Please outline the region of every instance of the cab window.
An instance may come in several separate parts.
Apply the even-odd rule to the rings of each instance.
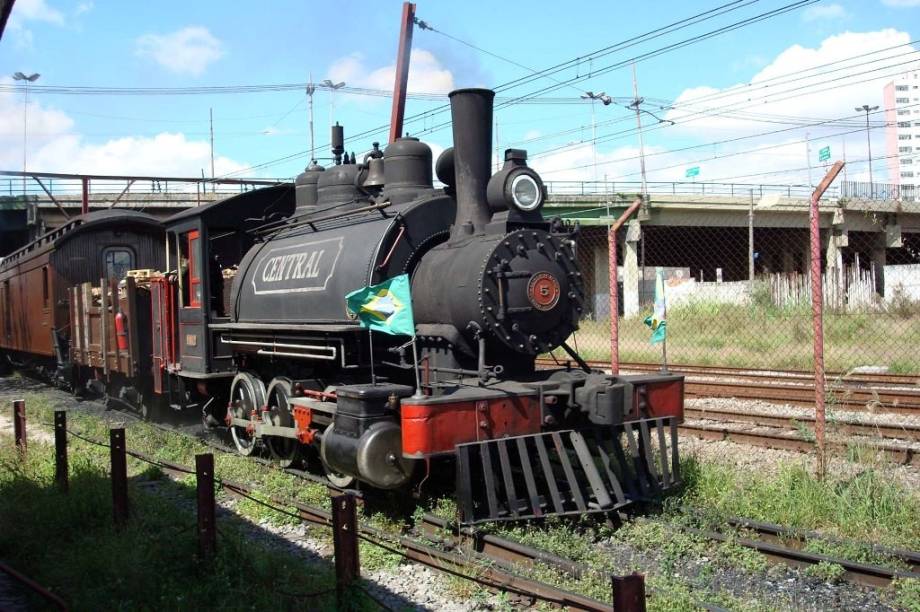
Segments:
[[[188,299],[187,303],[189,307],[200,308],[202,303],[201,265],[200,254],[200,236],[199,231],[195,230],[186,234],[187,251],[188,281],[187,285],[188,289]]]

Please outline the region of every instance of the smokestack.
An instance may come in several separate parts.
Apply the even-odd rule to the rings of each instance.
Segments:
[[[460,89],[449,93],[453,128],[453,147],[457,211],[451,237],[453,239],[482,231],[491,218],[491,212],[486,201],[486,190],[491,174],[492,124],[494,91],[486,89]]]

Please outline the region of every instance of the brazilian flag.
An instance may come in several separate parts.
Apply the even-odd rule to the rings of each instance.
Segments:
[[[650,342],[654,344],[662,342],[666,339],[666,306],[663,273],[662,268],[658,267],[656,270],[656,276],[654,306],[653,314],[647,317],[644,322],[652,331]]]
[[[402,274],[375,285],[362,288],[347,294],[345,298],[348,311],[356,316],[362,327],[394,335],[415,335],[415,327],[412,308],[409,278],[407,274]]]

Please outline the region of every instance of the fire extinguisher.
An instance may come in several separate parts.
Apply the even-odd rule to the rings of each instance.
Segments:
[[[115,316],[115,323],[117,346],[119,350],[128,350],[127,318],[120,310]]]

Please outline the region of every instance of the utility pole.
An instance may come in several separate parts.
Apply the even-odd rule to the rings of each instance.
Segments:
[[[416,4],[408,2],[403,2],[400,25],[400,32],[397,51],[390,128],[389,138],[388,142],[393,142],[398,138],[402,136],[406,96],[415,16]]]
[[[755,273],[754,240],[754,193],[752,188],[750,194],[748,218],[749,266],[749,281],[751,285],[752,292]]]
[[[41,76],[37,72],[27,76],[23,73],[18,71],[11,77],[16,81],[24,81],[24,95],[23,118],[23,175],[22,179],[23,191],[23,197],[27,197],[27,178],[25,174],[27,170],[27,119],[28,101],[29,85],[37,80]]]
[[[636,115],[639,144],[641,179],[641,185],[643,201],[647,204],[648,195],[647,188],[645,159],[644,158],[644,144],[642,127],[640,106],[643,100],[639,95],[635,62],[632,66],[633,72],[634,100],[630,106],[634,107]]]
[[[329,111],[329,120],[330,130],[333,125],[334,113],[335,95],[335,91],[345,86],[345,82],[334,83],[329,79],[325,79],[321,84],[330,90]]]
[[[306,89],[306,93],[308,97],[309,117],[310,145],[310,160],[311,158],[310,166],[316,162],[315,150],[314,129],[313,101],[313,97],[316,88],[312,80],[312,73],[310,73],[310,80]]]
[[[811,163],[810,142],[810,135],[807,130],[805,134],[806,150],[806,159],[808,171],[808,182],[810,187],[814,188],[814,185],[812,177],[812,167]]]
[[[216,186],[213,180],[215,177],[214,154],[214,140],[213,117],[213,108],[209,108],[210,130],[210,159],[211,169],[212,189],[212,193],[216,191]]]
[[[600,100],[606,107],[613,102],[611,97],[602,92],[596,94],[591,91],[586,91],[585,95],[579,96],[583,99],[591,100],[592,135],[593,170],[593,181],[597,183],[597,163],[596,140],[595,100]]]
[[[872,163],[871,143],[869,119],[869,113],[878,110],[879,106],[870,106],[866,104],[854,109],[858,112],[864,111],[866,114],[866,131],[868,151],[868,155],[870,187],[870,197],[874,198],[874,187]]]

